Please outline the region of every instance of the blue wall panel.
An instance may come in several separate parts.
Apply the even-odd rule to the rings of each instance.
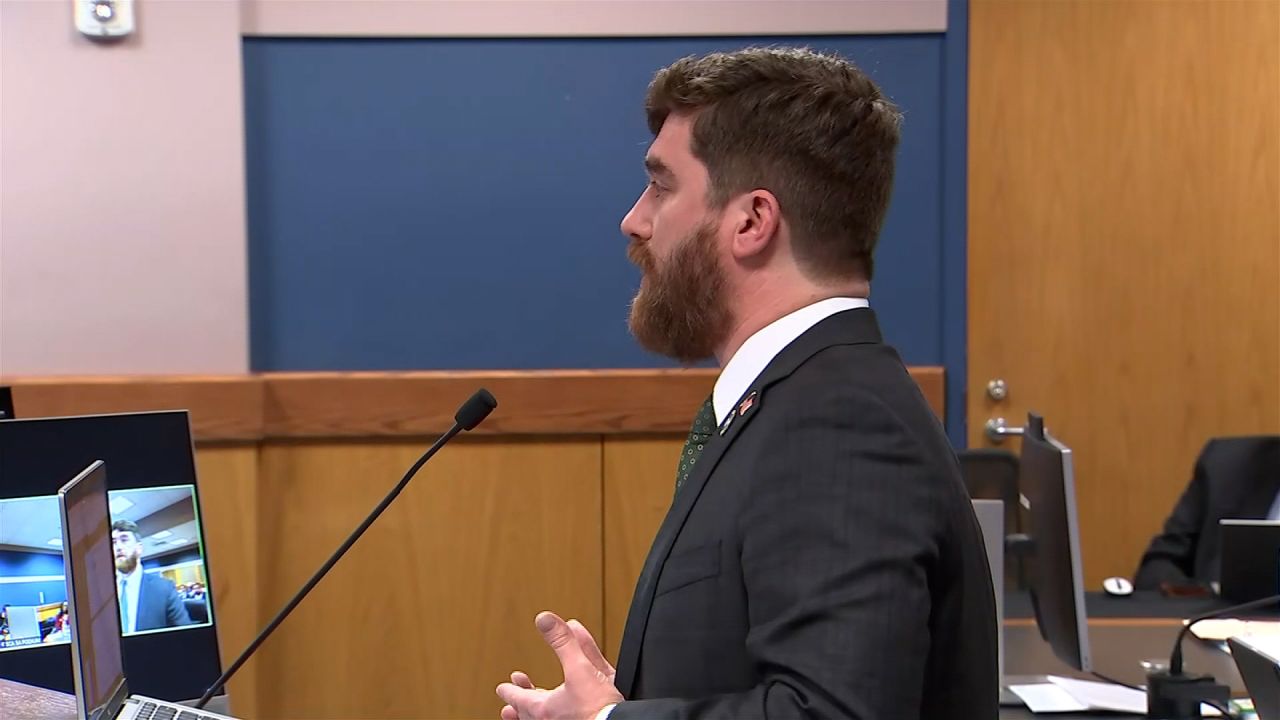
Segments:
[[[11,579],[26,577],[40,577],[59,576],[64,573],[62,555],[47,553],[28,552],[9,550],[0,550],[0,578]],[[0,584],[0,607],[7,604],[21,606],[66,601],[66,588],[65,581],[38,580],[40,581],[6,582]]]
[[[0,550],[0,577],[43,576],[62,575],[64,571],[62,555],[55,553],[26,552],[10,550]],[[56,527],[53,532],[58,533]]]
[[[888,337],[910,364],[947,364],[952,439],[963,443],[962,396],[964,352],[964,70],[967,5],[953,2],[948,34],[772,38],[496,39],[244,39],[250,259],[251,360],[255,371],[664,367],[673,363],[640,350],[627,331],[626,315],[639,275],[626,259],[618,223],[644,185],[641,157],[651,138],[641,113],[644,90],[655,69],[687,54],[759,44],[799,44],[842,53],[870,72],[906,114],[894,198],[879,249],[872,299]]]
[[[154,556],[144,559],[142,563],[144,570],[150,570],[160,568],[165,568],[182,563],[202,560],[198,547],[191,547],[191,548],[162,555]]]
[[[0,585],[0,605],[29,606],[58,602],[65,602],[67,598],[66,586],[65,581],[36,581],[32,582],[5,583]]]
[[[313,369],[510,368],[662,366],[670,363],[640,351],[627,333],[624,317],[639,276],[625,258],[619,221],[645,183],[640,158],[650,138],[641,111],[643,92],[654,70],[684,54],[747,45],[752,39],[380,40],[250,39],[245,41],[253,366],[256,370]],[[869,70],[907,114],[897,187],[881,251],[873,298],[891,337],[911,363],[940,363],[941,156],[942,36],[771,38],[839,51]]]
[[[940,335],[942,362],[946,368],[946,429],[956,448],[967,448],[967,124],[969,0],[948,0],[948,31],[944,38],[943,72],[944,82],[943,111],[943,228],[940,284],[942,309]]]

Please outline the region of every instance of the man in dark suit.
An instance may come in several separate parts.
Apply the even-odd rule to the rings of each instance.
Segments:
[[[1226,518],[1280,520],[1280,435],[1214,438],[1207,443],[1197,459],[1192,478],[1166,522],[1161,533],[1153,538],[1140,563],[1134,584],[1137,589],[1159,589],[1162,584],[1181,585],[1206,584],[1219,580],[1221,542],[1219,521]]]
[[[112,524],[112,538],[117,574],[117,587],[121,616],[121,626],[125,634],[149,630],[193,624],[173,582],[158,574],[144,572],[141,563],[142,549],[136,524],[128,520],[118,520]]]
[[[641,345],[686,363],[714,356],[723,367],[713,392],[699,411],[678,464],[675,496],[638,579],[615,671],[583,625],[541,612],[534,622],[563,665],[564,684],[552,690],[540,689],[521,671],[497,688],[504,720],[531,718],[823,718],[993,720],[999,713],[994,593],[980,533],[955,457],[941,428],[895,351],[884,344],[868,300],[872,253],[889,200],[901,116],[869,78],[843,59],[802,51],[753,49],[682,60],[656,74],[645,103],[654,139],[645,160],[651,182],[622,223],[630,257],[644,272],[629,324]]]

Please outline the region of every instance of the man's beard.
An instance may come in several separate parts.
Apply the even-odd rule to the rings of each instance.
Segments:
[[[117,558],[115,562],[117,570],[125,574],[131,574],[137,566],[140,559],[138,555],[131,555],[125,558]]]
[[[629,325],[632,333],[643,348],[689,365],[711,357],[729,331],[731,319],[726,294],[726,279],[716,255],[714,227],[706,222],[681,241],[668,258],[658,264],[647,246],[633,240],[628,247],[628,256],[643,272],[641,284],[632,304]]]

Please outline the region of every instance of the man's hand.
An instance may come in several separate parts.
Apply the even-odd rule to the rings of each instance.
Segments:
[[[566,622],[552,612],[542,612],[535,619],[536,626],[556,654],[562,666],[564,682],[553,690],[536,689],[526,673],[512,672],[510,683],[501,683],[495,691],[506,704],[501,713],[502,720],[594,720],[595,715],[605,706],[624,700],[614,685],[615,669],[605,660],[591,634],[576,620]]]

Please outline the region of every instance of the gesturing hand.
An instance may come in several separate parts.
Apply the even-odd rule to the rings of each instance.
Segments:
[[[593,720],[596,714],[607,705],[624,700],[614,685],[615,669],[605,660],[592,635],[576,620],[566,622],[552,612],[542,612],[537,617],[534,624],[556,654],[562,666],[564,682],[553,690],[537,689],[525,673],[518,671],[512,673],[510,683],[501,683],[495,691],[506,704],[501,713],[502,720]]]

